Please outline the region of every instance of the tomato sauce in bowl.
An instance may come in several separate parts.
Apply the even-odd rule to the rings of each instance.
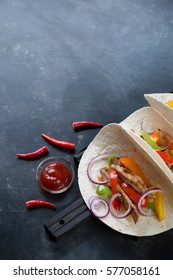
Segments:
[[[74,171],[72,166],[69,161],[56,157],[51,157],[41,162],[37,168],[36,175],[37,180],[41,188],[50,193],[56,194],[61,193],[65,191],[70,188],[74,179]]]

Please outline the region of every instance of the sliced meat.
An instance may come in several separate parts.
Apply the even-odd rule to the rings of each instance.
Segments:
[[[108,181],[107,185],[110,187],[110,183],[109,178],[110,178],[109,173],[110,168],[108,167],[104,167],[100,169],[100,171],[103,181],[109,180]]]
[[[129,197],[126,194],[122,189],[118,183],[117,185],[117,192],[118,192],[122,195],[125,209],[127,210],[129,205],[130,205],[132,210],[131,211],[131,215],[133,219],[133,220],[136,224],[140,216],[140,214],[136,208],[136,207]],[[110,186],[109,177],[109,172],[110,168],[105,167],[100,169],[100,172],[102,176],[103,180],[108,179],[108,186]]]
[[[166,147],[172,140],[170,136],[165,132],[164,132],[160,129],[158,129],[159,135],[160,140],[162,147]]]
[[[120,177],[121,178],[127,183],[131,185],[134,189],[140,193],[146,192],[147,188],[145,184],[141,178],[137,175],[124,166],[120,164],[115,161],[114,162],[111,166],[111,168],[117,171]]]
[[[119,184],[117,184],[117,192],[119,192],[122,196],[124,200],[124,203],[125,209],[128,209],[128,205],[130,205],[132,209],[131,210],[131,215],[133,219],[133,220],[136,224],[140,216],[140,214],[137,209],[133,202],[131,200],[127,195],[121,188]]]

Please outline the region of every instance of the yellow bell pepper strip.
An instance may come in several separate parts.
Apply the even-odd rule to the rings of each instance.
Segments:
[[[141,195],[141,194],[134,189],[133,188],[133,187],[122,180],[120,183],[120,185],[122,189],[135,204],[137,204]],[[148,206],[148,199],[146,196],[142,201],[141,206],[147,208]]]
[[[167,105],[171,108],[173,108],[173,100],[169,100],[167,103]]]
[[[116,171],[111,169],[109,172],[110,179],[110,183],[112,191],[112,194],[115,194],[117,189],[118,177],[118,175]]]
[[[166,152],[160,151],[156,151],[163,160],[165,163],[169,164],[173,164],[173,156],[170,155],[165,153]]]
[[[115,157],[114,155],[109,155],[107,161],[108,159],[108,164],[110,168],[112,163],[112,162]]]
[[[164,220],[164,209],[163,196],[161,192],[156,192],[158,193],[155,193],[154,205],[156,210],[156,212],[160,221]]]
[[[126,157],[121,157],[119,160],[120,164],[121,163],[134,173],[140,177],[141,177],[141,178],[146,185],[149,186],[150,184],[149,180],[147,178],[141,168],[132,158]]]
[[[151,138],[155,143],[160,144],[161,144],[160,140],[159,131],[158,129],[155,129],[150,135]]]
[[[142,133],[141,134],[143,138],[147,143],[148,144],[155,150],[161,150],[162,148],[158,146],[156,142],[152,140],[152,139],[149,134],[145,131],[144,130],[140,132]]]
[[[96,190],[96,193],[101,196],[104,195],[112,196],[110,195],[112,195],[112,191],[108,186],[104,185],[99,185]]]

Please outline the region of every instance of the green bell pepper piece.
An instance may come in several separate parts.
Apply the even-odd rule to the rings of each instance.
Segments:
[[[107,161],[108,159],[108,164],[110,168],[112,164],[112,162],[115,157],[114,155],[109,155]]]
[[[96,192],[97,194],[103,196],[101,195],[106,195],[111,196],[112,195],[112,191],[111,190],[108,186],[104,185],[98,185]]]
[[[161,150],[161,147],[160,147],[152,140],[150,136],[146,131],[142,130],[141,133],[141,134],[144,139],[153,149],[157,150]]]
[[[150,201],[152,202],[148,202],[148,208],[152,210],[154,212],[156,212],[156,207],[155,209],[154,201]]]

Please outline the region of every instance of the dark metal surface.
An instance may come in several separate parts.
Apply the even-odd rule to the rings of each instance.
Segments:
[[[0,259],[173,259],[172,239],[173,235],[173,230],[155,236],[136,239],[112,230],[100,221],[91,216],[88,220],[63,235],[55,242],[51,241],[44,228],[44,223],[55,215],[55,211],[47,208],[41,208],[30,211],[25,208],[25,201],[32,199],[45,199],[57,204],[57,214],[81,197],[77,182],[77,167],[73,157],[73,153],[48,145],[50,150],[49,156],[57,155],[71,161],[75,168],[75,180],[73,185],[66,193],[58,195],[50,195],[40,190],[35,177],[36,168],[42,159],[27,161],[17,159],[15,154],[32,151],[46,144],[40,133],[45,133],[53,137],[77,143],[75,150],[79,150],[90,143],[100,129],[96,129],[74,132],[71,126],[72,121],[85,120],[97,121],[106,124],[113,122],[119,122],[135,110],[147,104],[142,94],[152,92],[170,92],[173,88],[173,18],[172,14],[173,4],[171,0],[132,1],[124,0],[109,0],[105,1],[95,0],[86,1],[82,0],[51,1],[45,0],[29,1],[17,0],[0,1],[0,147]]]

